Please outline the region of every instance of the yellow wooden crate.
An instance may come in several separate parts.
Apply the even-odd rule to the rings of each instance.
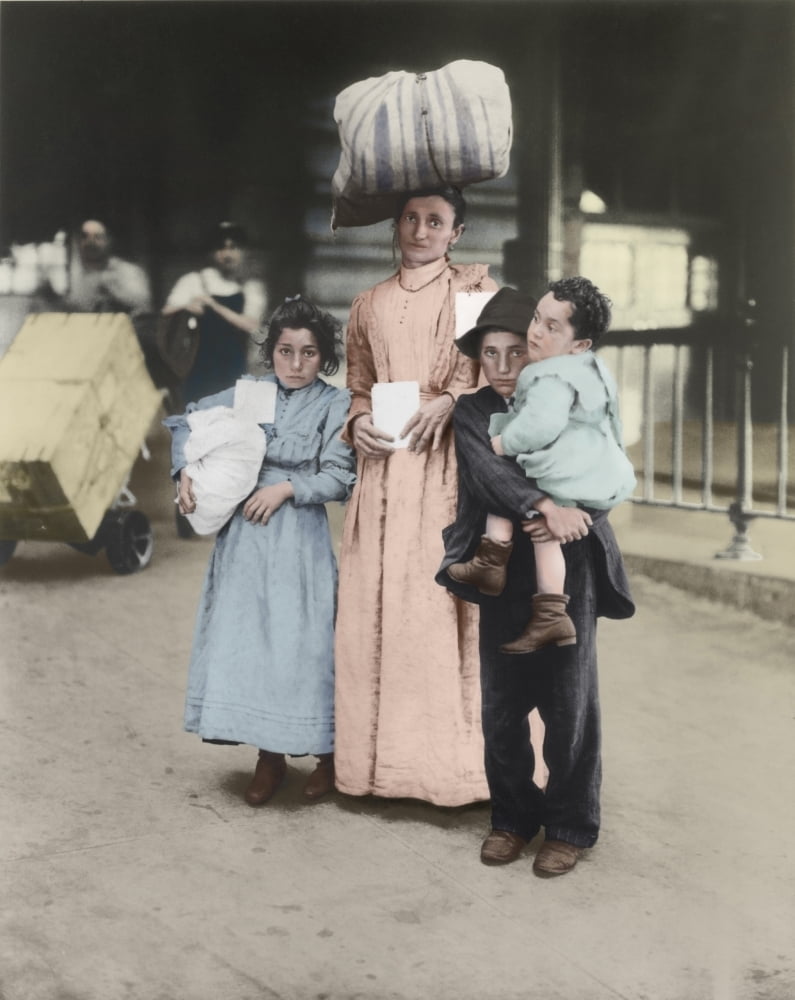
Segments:
[[[128,475],[162,399],[149,377],[132,323],[125,314],[41,314],[28,317],[0,364],[0,539],[39,538],[81,543],[93,537],[107,508],[112,504]]]

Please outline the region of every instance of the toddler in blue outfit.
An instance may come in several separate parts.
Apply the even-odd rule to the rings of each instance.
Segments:
[[[553,282],[538,303],[527,332],[528,363],[518,378],[515,399],[508,413],[493,414],[489,428],[495,453],[513,457],[558,506],[578,506],[594,509],[610,509],[631,495],[636,483],[633,468],[623,448],[616,385],[605,364],[590,350],[610,326],[611,302],[585,277],[572,277]],[[559,542],[552,540],[534,543],[537,588],[530,622],[517,639],[500,647],[501,652],[511,654],[527,653],[551,644],[564,645],[576,643],[576,630],[566,611],[565,560]],[[448,574],[459,582],[472,584],[486,594],[500,594],[505,584],[505,570],[512,548],[513,522],[489,513],[485,533],[471,561],[448,566]]]

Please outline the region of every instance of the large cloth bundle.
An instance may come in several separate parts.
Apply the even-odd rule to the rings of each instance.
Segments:
[[[196,510],[186,516],[197,534],[204,535],[218,532],[230,518],[239,504],[250,495],[256,485],[266,450],[266,438],[262,427],[238,413],[231,407],[218,406],[190,413],[187,419],[191,432],[185,446],[186,472],[191,477]]]
[[[510,94],[502,70],[482,61],[457,60],[436,71],[419,74],[397,71],[353,84],[337,95],[334,112],[341,144],[340,162],[332,179],[333,214],[331,228],[368,225],[393,216],[396,194],[424,187],[446,185],[465,186],[503,176],[508,171],[512,134]]]

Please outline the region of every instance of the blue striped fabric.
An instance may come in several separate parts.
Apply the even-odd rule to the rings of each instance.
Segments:
[[[336,225],[364,225],[388,216],[384,195],[442,183],[464,186],[504,175],[508,170],[512,133],[510,93],[501,70],[487,63],[460,59],[436,71],[418,75],[395,71],[351,85],[337,96],[334,112],[341,143],[341,159],[332,180]],[[347,221],[360,215],[374,215],[366,221]]]

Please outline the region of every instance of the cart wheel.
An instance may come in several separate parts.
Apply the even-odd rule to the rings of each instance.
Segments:
[[[0,540],[0,566],[5,565],[12,557],[15,551],[17,544],[17,540]]]
[[[141,512],[127,509],[107,512],[103,528],[107,558],[113,570],[120,574],[130,574],[145,568],[151,560],[154,544],[153,533],[148,518]]]

